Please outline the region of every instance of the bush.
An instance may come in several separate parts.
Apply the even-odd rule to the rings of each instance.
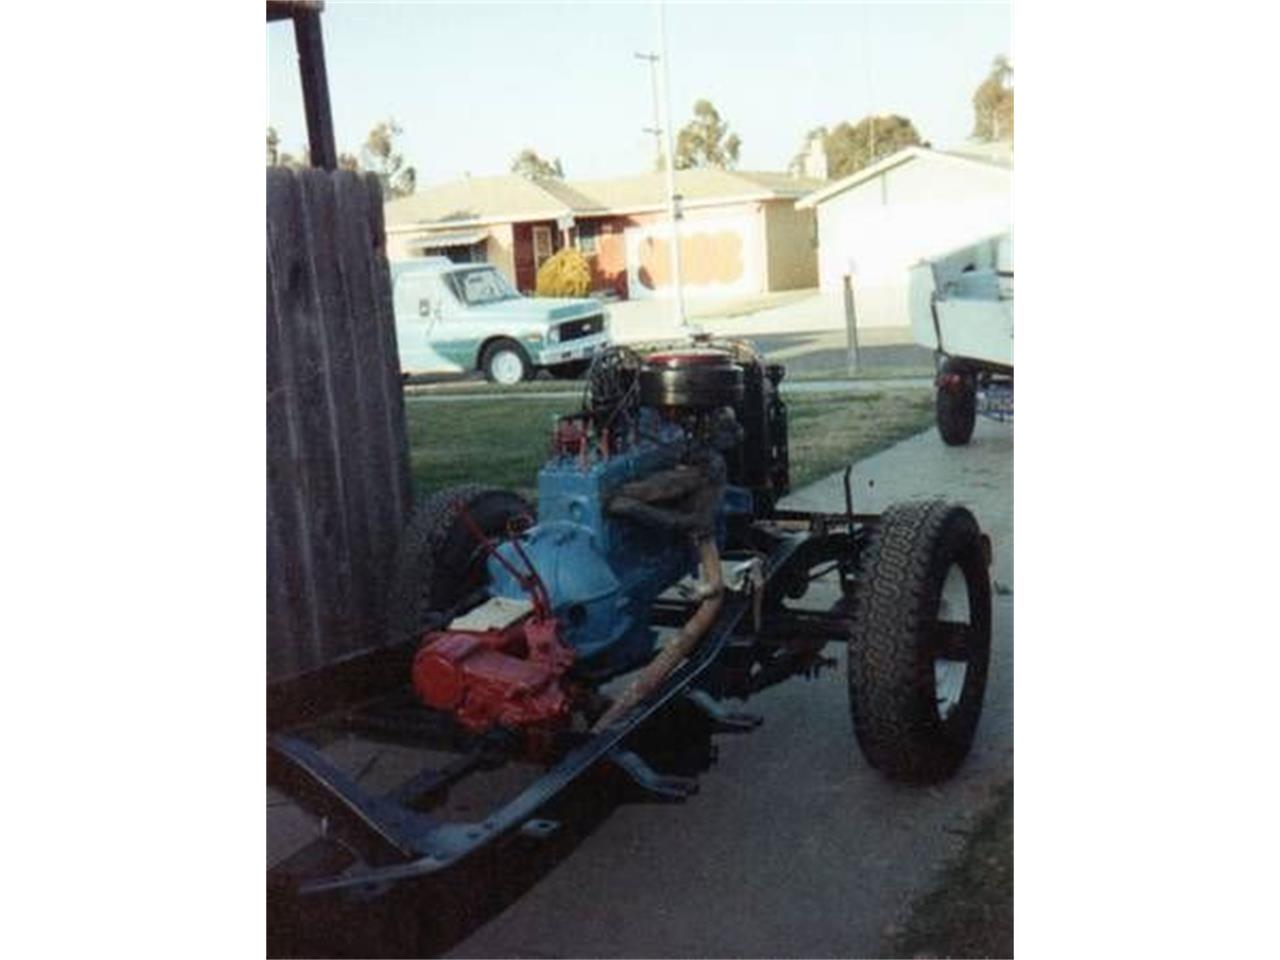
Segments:
[[[536,279],[536,295],[546,297],[583,297],[589,292],[591,285],[591,271],[585,256],[574,248],[564,248],[546,260],[538,271]]]

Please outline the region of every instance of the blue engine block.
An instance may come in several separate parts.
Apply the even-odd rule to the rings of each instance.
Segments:
[[[633,522],[606,516],[604,503],[619,486],[677,465],[684,440],[678,428],[670,428],[656,441],[644,440],[606,459],[595,455],[584,463],[576,456],[553,457],[538,474],[538,523],[521,537],[521,546],[547,588],[553,611],[562,624],[562,636],[577,652],[579,671],[596,678],[623,672],[648,661],[657,635],[649,620],[649,607],[662,592],[696,570],[698,556],[688,538]],[[522,599],[528,595],[502,563],[491,557],[487,565],[493,595]],[[727,487],[718,508],[718,528],[723,540],[724,514],[750,510],[749,491]],[[518,571],[526,566],[511,543],[503,543],[497,550]]]

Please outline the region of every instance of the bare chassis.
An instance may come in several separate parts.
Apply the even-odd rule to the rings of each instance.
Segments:
[[[659,773],[631,744],[637,734],[677,702],[703,716],[712,732],[742,732],[756,727],[760,718],[728,712],[719,702],[726,697],[745,698],[792,676],[834,663],[821,654],[826,644],[849,639],[850,622],[841,605],[829,612],[788,608],[784,599],[801,597],[815,578],[836,571],[847,586],[876,515],[853,513],[848,468],[845,472],[846,511],[838,514],[776,509],[732,538],[725,560],[763,556],[763,581],[752,590],[731,591],[700,647],[647,698],[600,733],[568,731],[558,734],[552,752],[560,759],[520,793],[479,821],[442,823],[418,807],[472,772],[501,763],[519,750],[518,740],[503,731],[471,736],[413,700],[403,686],[324,717],[279,728],[268,739],[268,782],[325,824],[325,834],[268,871],[268,896],[293,901],[331,894],[357,900],[375,899],[403,882],[442,872],[506,838],[550,836],[559,824],[542,815],[574,782],[603,767],[614,767],[651,799],[677,802],[696,792],[696,779]],[[307,736],[316,733],[354,733],[369,739],[450,749],[457,759],[441,769],[424,769],[388,795],[374,795],[333,764]],[[663,599],[652,607],[655,626],[677,626],[687,620],[697,603]],[[759,629],[754,629],[755,608],[760,611]]]

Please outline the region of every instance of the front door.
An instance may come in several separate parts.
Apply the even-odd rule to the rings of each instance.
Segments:
[[[550,225],[533,225],[532,230],[532,240],[535,276],[537,271],[546,259],[550,258],[554,252],[553,245],[553,238]]]

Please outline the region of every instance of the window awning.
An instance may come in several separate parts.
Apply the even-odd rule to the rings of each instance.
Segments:
[[[416,237],[408,242],[410,246],[420,247],[424,249],[438,249],[457,246],[468,246],[487,240],[488,232],[484,230],[473,230],[471,231],[457,231],[437,233]]]

